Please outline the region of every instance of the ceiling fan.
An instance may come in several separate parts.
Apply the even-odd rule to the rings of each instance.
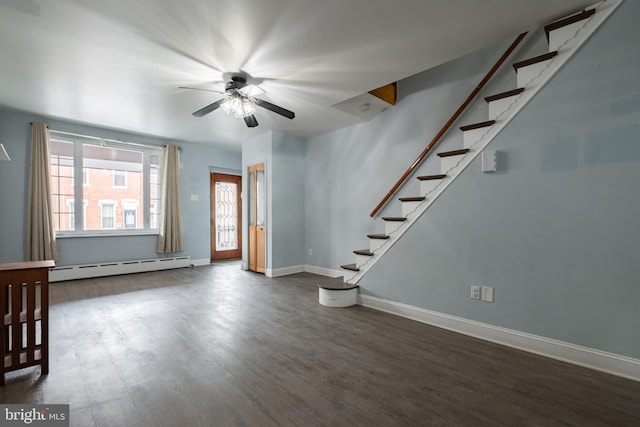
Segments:
[[[204,107],[191,114],[196,117],[201,117],[221,107],[227,113],[232,115],[237,118],[243,118],[248,127],[254,127],[258,126],[258,122],[254,114],[256,105],[269,110],[282,116],[291,119],[295,117],[294,112],[281,107],[256,97],[265,93],[265,91],[256,85],[248,84],[246,75],[230,75],[230,81],[225,84],[225,92],[227,96]],[[197,88],[181,87],[187,89],[195,89]]]

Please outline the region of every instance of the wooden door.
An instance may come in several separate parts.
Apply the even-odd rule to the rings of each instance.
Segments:
[[[249,186],[249,269],[253,271],[265,273],[266,248],[265,244],[266,218],[266,184],[264,164],[254,165],[248,168]]]
[[[210,223],[211,261],[218,260],[240,258],[242,251],[241,203],[241,177],[233,175],[210,173]]]

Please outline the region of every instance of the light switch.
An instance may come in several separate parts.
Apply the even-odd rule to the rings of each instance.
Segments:
[[[492,287],[482,286],[482,300],[486,302],[493,302],[494,298],[494,288]]]
[[[482,172],[486,173],[497,172],[497,152],[494,150],[484,150],[482,153]]]

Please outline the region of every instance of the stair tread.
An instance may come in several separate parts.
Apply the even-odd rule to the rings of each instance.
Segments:
[[[402,202],[420,202],[425,200],[427,198],[425,197],[402,197],[398,199]]]
[[[371,256],[375,255],[371,251],[367,249],[362,249],[364,250],[354,250],[353,253],[355,253],[357,255]]]
[[[321,283],[317,283],[317,286],[324,289],[329,290],[349,290],[354,289],[359,287],[359,285],[356,285],[347,283],[325,284]]]
[[[389,237],[388,235],[380,234],[370,234],[366,237],[373,239],[389,239]]]
[[[595,9],[591,9],[589,10],[585,10],[580,13],[576,14],[549,24],[544,27],[547,38],[548,39],[550,32],[571,24],[575,23],[588,18],[595,14]]]
[[[450,151],[437,153],[438,156],[441,157],[449,157],[451,156],[462,155],[467,153],[471,150],[469,149],[458,149],[460,150],[456,150]]]
[[[439,174],[435,175],[419,176],[416,178],[419,180],[437,180],[445,178],[448,175],[444,174]]]
[[[343,269],[353,271],[359,271],[359,269],[356,265],[355,263],[353,264],[343,265],[339,266]]]
[[[495,120],[488,120],[490,121],[485,121],[467,125],[460,127],[460,130],[465,131],[477,129],[486,127],[491,126],[495,124]]]
[[[520,88],[512,90],[496,94],[491,96],[485,97],[485,101],[488,102],[496,101],[497,100],[506,98],[517,95],[523,92],[525,88]]]
[[[384,221],[397,222],[401,222],[406,221],[406,218],[404,217],[384,217],[382,218]]]
[[[541,62],[551,59],[559,53],[557,51],[553,51],[545,54],[514,63],[513,67],[516,71],[521,68]]]

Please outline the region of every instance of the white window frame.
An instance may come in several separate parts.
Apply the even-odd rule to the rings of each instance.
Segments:
[[[160,160],[157,169],[162,163],[162,148],[158,146],[112,140],[91,136],[77,134],[50,129],[50,139],[70,142],[74,144],[73,169],[75,202],[83,201],[84,209],[80,218],[78,212],[74,212],[75,226],[73,230],[56,230],[56,238],[75,237],[114,236],[123,235],[155,235],[159,234],[158,223],[155,228],[151,228],[151,187],[157,184],[151,183],[151,172],[152,167],[151,160],[152,156],[159,156]],[[118,228],[118,205],[117,200],[101,200],[106,203],[114,202],[114,228],[91,230],[85,230],[84,226],[87,222],[87,201],[82,199],[83,187],[89,186],[89,173],[83,173],[83,144],[97,145],[119,149],[138,151],[143,153],[142,170],[142,196],[136,218],[137,223],[141,223],[143,227],[134,229],[125,229],[123,223],[121,228]],[[102,227],[102,208],[101,206],[100,219],[100,224]],[[86,183],[83,177],[86,176]]]
[[[69,225],[72,231],[75,227],[75,200],[69,199],[66,201],[69,214],[69,221],[70,221]],[[85,199],[83,199],[83,217],[86,218],[86,212],[88,204],[88,201]]]

